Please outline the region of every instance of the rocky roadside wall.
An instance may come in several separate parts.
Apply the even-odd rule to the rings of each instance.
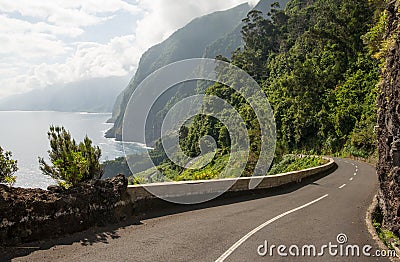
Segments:
[[[38,189],[33,189],[11,188],[4,185],[0,185],[0,246],[13,245],[60,236],[70,233],[82,231],[94,226],[99,226],[120,221],[124,219],[131,214],[133,210],[130,204],[122,200],[127,199],[126,192],[128,182],[124,176],[120,175],[112,179],[104,180],[97,180],[73,189],[66,190],[59,187],[49,187],[49,191]]]
[[[387,2],[388,23],[386,35],[386,39],[388,46],[385,65],[382,71],[382,79],[378,101],[378,127],[379,153],[379,160],[377,168],[380,184],[380,189],[378,195],[379,205],[384,215],[383,225],[395,233],[400,236],[400,138],[400,21],[400,0],[391,0]]]

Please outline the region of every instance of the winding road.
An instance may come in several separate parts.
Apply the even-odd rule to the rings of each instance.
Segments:
[[[143,214],[139,222],[99,229],[94,229],[53,241],[26,245],[14,249],[2,258],[18,261],[280,261],[284,259],[300,261],[389,261],[388,258],[376,257],[380,250],[368,231],[365,220],[366,212],[377,190],[378,184],[375,169],[366,164],[346,159],[335,159],[338,167],[335,171],[328,175],[279,191],[260,193],[216,200],[195,206],[182,206],[172,205],[163,211],[156,211]],[[352,248],[358,244],[360,256],[352,256]],[[368,252],[370,258],[363,254],[364,247]],[[286,246],[286,250],[281,247],[278,254],[278,246]],[[314,258],[312,245],[316,247]]]

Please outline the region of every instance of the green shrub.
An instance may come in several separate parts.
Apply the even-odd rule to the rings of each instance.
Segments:
[[[398,246],[399,242],[399,237],[398,237],[391,231],[382,227],[384,216],[381,209],[378,207],[372,214],[372,220],[373,226],[374,226],[379,237],[389,249],[393,250],[394,249],[393,245],[394,245]]]
[[[51,150],[48,151],[50,160],[52,165],[48,165],[43,158],[39,158],[40,169],[44,175],[47,175],[58,181],[60,186],[67,187],[74,187],[83,182],[95,179],[100,179],[104,173],[100,163],[101,151],[98,146],[92,146],[92,141],[86,136],[83,142],[77,144],[74,139],[71,138],[71,134],[64,129],[64,127],[57,127],[51,126],[48,135],[50,142]]]
[[[2,147],[0,147],[0,183],[5,183],[11,186],[16,182],[16,177],[13,175],[18,171],[17,162],[16,160],[11,159],[12,155],[13,154],[9,151],[4,151]]]

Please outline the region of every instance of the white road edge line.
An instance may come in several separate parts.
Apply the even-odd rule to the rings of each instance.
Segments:
[[[242,244],[253,235],[268,225],[283,217],[302,209],[322,200],[328,196],[330,196],[327,194],[323,196],[304,205],[291,210],[277,216],[267,221],[251,231],[234,244],[223,254],[214,262],[222,262],[229,256]]]
[[[346,185],[347,184],[344,184],[338,188],[341,189],[345,187]]]

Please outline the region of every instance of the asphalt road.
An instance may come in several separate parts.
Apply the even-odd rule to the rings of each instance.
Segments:
[[[388,261],[387,258],[373,257],[378,247],[368,231],[365,221],[366,212],[377,190],[378,183],[374,168],[364,163],[341,159],[337,159],[338,168],[331,174],[280,192],[269,192],[237,197],[233,199],[221,199],[195,206],[171,206],[168,210],[146,213],[139,223],[91,230],[54,241],[31,244],[14,249],[8,258],[14,257],[14,261],[280,261],[284,260],[307,261]],[[360,257],[352,256],[352,250],[349,246],[359,245]],[[364,245],[370,245],[371,249],[366,248],[371,257],[363,256]],[[317,256],[323,252],[323,256],[315,257],[311,245],[315,246]],[[266,240],[270,253],[264,255]],[[279,255],[277,247],[281,245],[286,245],[286,250],[282,246]],[[340,244],[347,238],[347,242],[340,245],[337,238],[340,233]],[[271,245],[276,245],[271,252]],[[3,259],[7,259],[7,255],[3,255]]]

